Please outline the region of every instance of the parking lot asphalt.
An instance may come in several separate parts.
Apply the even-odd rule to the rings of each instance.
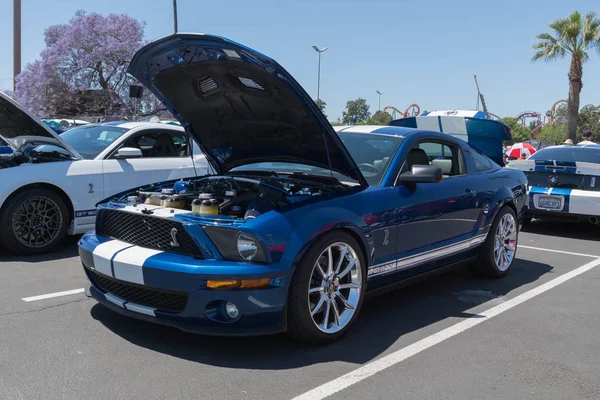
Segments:
[[[465,268],[458,268],[437,277],[367,301],[355,326],[341,341],[322,348],[293,342],[284,335],[249,338],[222,338],[199,336],[123,317],[110,312],[80,293],[29,301],[23,298],[83,288],[86,282],[77,255],[76,238],[69,238],[59,250],[47,256],[19,257],[0,253],[0,399],[285,399],[302,398],[361,399],[368,398],[455,399],[600,399],[600,335],[600,310],[597,306],[600,283],[600,245],[600,227],[535,221],[520,234],[518,255],[510,273],[504,279],[488,280],[475,277]]]

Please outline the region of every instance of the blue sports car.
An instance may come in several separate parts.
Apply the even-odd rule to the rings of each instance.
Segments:
[[[286,331],[295,338],[323,344],[340,338],[358,317],[366,292],[380,292],[451,265],[470,260],[481,273],[495,278],[505,275],[514,261],[526,193],[526,179],[522,171],[503,169],[461,139],[444,133],[401,127],[346,127],[336,133],[307,93],[278,63],[263,54],[223,38],[197,34],[174,34],[145,46],[133,58],[128,71],[159,98],[200,145],[215,172],[211,175],[138,187],[101,202],[95,230],[84,235],[79,243],[79,254],[90,283],[85,292],[103,305],[123,315],[198,333],[225,335],[256,335]]]

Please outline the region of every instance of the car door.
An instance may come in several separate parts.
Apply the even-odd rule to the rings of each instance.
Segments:
[[[111,152],[103,162],[104,180],[104,185],[106,196],[121,192],[137,186],[169,180],[197,176],[191,156],[185,132],[176,130],[147,129],[133,133],[124,139],[122,143]],[[142,158],[115,159],[118,148],[131,147],[140,149],[142,153]]]
[[[418,140],[410,148],[401,167],[400,174],[409,170],[414,165],[436,165],[442,167],[443,179],[436,183],[403,184],[397,179],[396,186],[400,205],[397,211],[398,219],[398,229],[396,250],[399,260],[446,246],[460,246],[460,242],[473,237],[477,229],[481,206],[477,200],[477,178],[467,174],[464,156],[460,146],[453,141],[436,138]],[[421,256],[419,262],[427,261],[425,256]],[[398,269],[402,269],[402,261],[399,261]],[[410,259],[406,266],[411,266]]]

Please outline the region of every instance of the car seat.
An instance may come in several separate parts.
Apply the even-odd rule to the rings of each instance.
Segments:
[[[413,165],[429,165],[428,157],[426,153],[423,149],[417,148],[413,148],[408,152],[406,167],[406,171],[411,171]]]

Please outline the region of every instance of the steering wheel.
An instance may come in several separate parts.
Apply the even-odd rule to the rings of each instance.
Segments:
[[[358,167],[362,172],[362,168],[360,167],[367,167],[367,169],[371,169],[373,171],[364,171],[367,172],[371,172],[375,174],[377,174],[379,173],[379,169],[373,165],[368,163],[360,163],[359,165],[358,163]]]

